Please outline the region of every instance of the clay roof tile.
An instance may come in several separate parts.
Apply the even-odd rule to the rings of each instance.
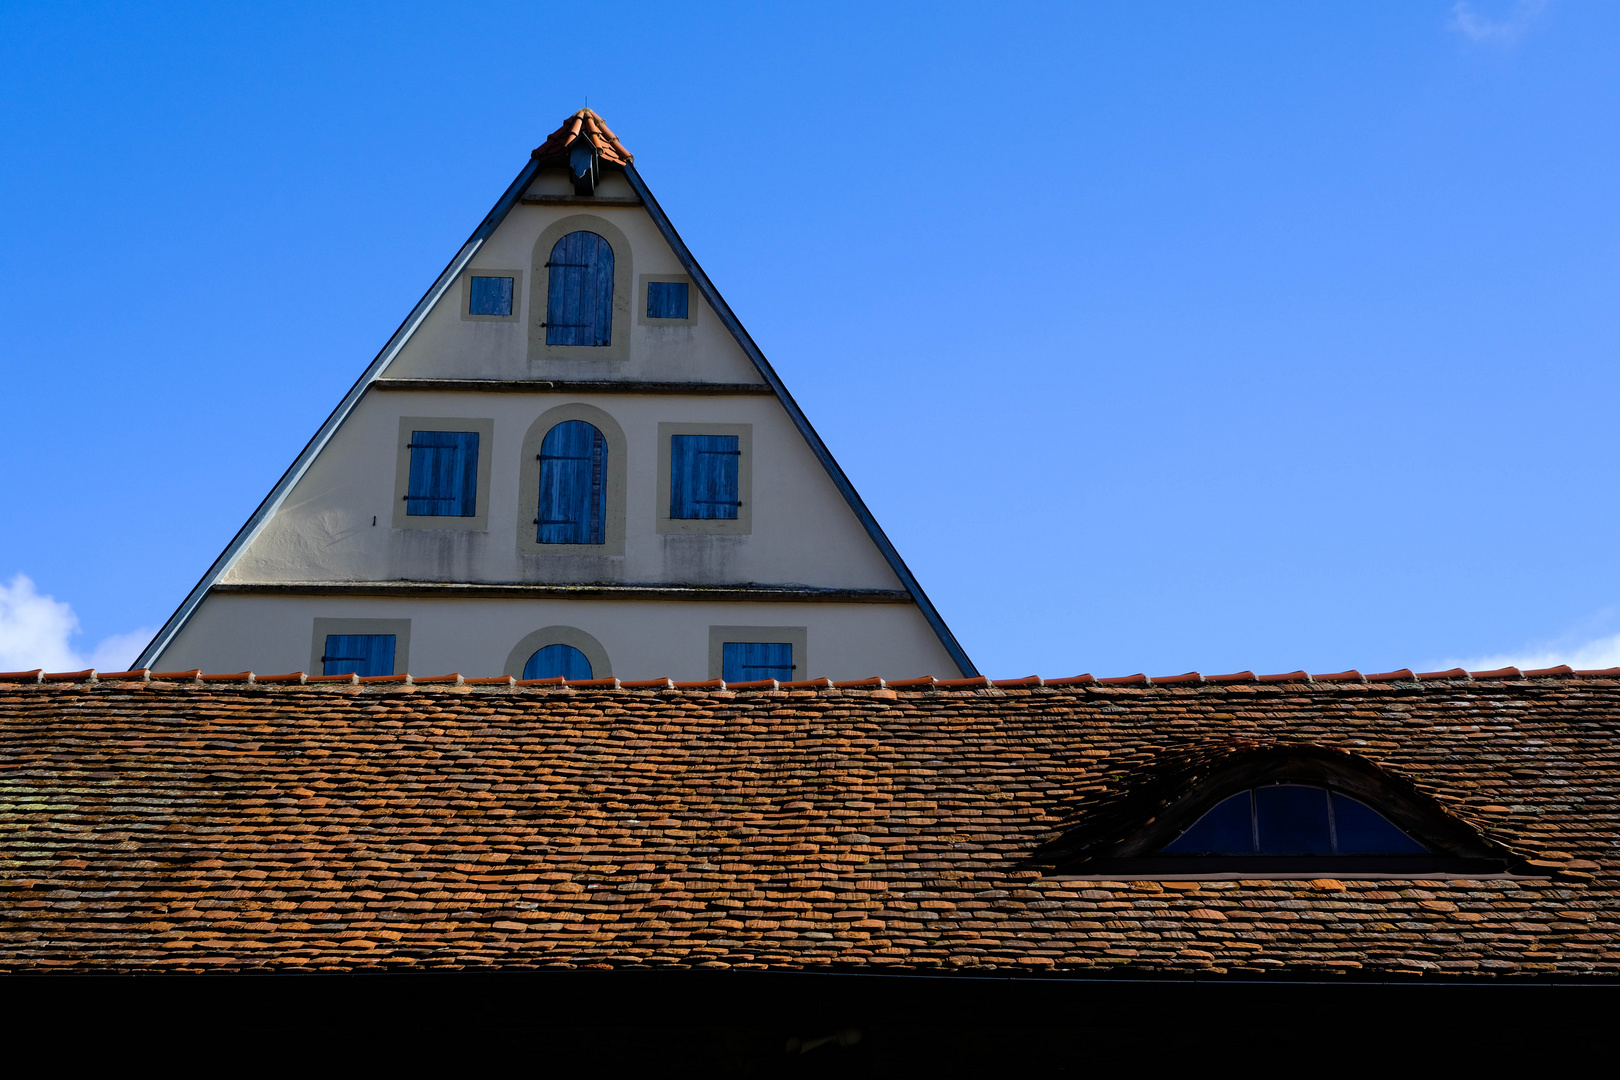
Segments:
[[[622,165],[633,163],[633,156],[622,144],[596,113],[588,108],[583,108],[571,116],[538,147],[532,153],[533,157],[540,158],[563,154],[577,138],[583,137],[589,141],[603,160]]]

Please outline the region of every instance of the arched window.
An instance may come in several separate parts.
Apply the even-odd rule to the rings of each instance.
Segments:
[[[1341,793],[1316,786],[1293,784],[1276,784],[1254,788],[1229,797],[1203,815],[1160,852],[1164,855],[1207,856],[1408,856],[1433,854],[1429,848],[1419,843],[1366,804]]]
[[[1164,753],[1117,777],[1122,782],[1046,849],[1057,873],[1100,877],[1277,878],[1353,876],[1407,878],[1428,874],[1491,875],[1522,865],[1523,857],[1485,836],[1407,780],[1358,755],[1327,747],[1237,741],[1189,746]]]
[[[604,435],[592,424],[578,419],[557,424],[547,432],[541,447],[536,540],[541,544],[603,544],[605,540],[607,457],[608,447]]]
[[[546,322],[546,345],[607,346],[611,343],[614,278],[614,252],[607,240],[592,231],[576,231],[565,236],[554,245],[546,267],[549,271]]]
[[[535,651],[528,659],[521,674],[523,679],[537,679],[561,677],[570,680],[592,679],[593,675],[591,664],[583,652],[567,644],[552,644]]]

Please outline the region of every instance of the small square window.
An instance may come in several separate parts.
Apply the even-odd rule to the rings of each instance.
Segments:
[[[363,677],[394,674],[396,634],[328,634],[325,638],[324,652],[321,658],[323,675],[357,674]]]
[[[409,444],[410,462],[408,489],[404,497],[407,516],[476,517],[479,444],[479,433],[472,432],[413,430]]]
[[[659,319],[679,319],[684,320],[688,318],[688,293],[689,287],[687,282],[666,282],[654,281],[648,283],[647,317]]]
[[[473,276],[470,283],[469,298],[469,314],[506,317],[512,314],[514,279],[509,277]]]
[[[724,642],[722,653],[722,678],[727,682],[746,682],[773,678],[779,681],[790,681],[794,680],[793,647],[791,643],[772,642]]]
[[[737,519],[740,502],[738,495],[738,472],[741,453],[738,436],[674,434],[671,438],[670,519]]]

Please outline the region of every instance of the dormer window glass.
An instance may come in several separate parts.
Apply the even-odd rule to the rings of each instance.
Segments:
[[[1339,792],[1309,785],[1277,784],[1246,790],[1219,803],[1161,850],[1165,856],[1402,856],[1431,854],[1430,849],[1416,841],[1369,806]]]
[[[512,314],[514,283],[513,277],[475,276],[471,278],[469,293],[469,314],[475,315],[507,317]]]
[[[687,282],[667,282],[653,281],[648,283],[647,317],[657,319],[687,319],[689,286]]]
[[[579,231],[566,235],[554,245],[546,267],[548,271],[547,309],[545,325],[547,346],[607,346],[611,344],[614,277],[614,252],[609,242],[595,232]]]

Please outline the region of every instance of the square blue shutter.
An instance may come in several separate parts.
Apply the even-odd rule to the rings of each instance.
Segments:
[[[557,242],[546,265],[549,272],[546,325],[548,345],[606,346],[610,344],[615,260],[613,250],[606,240],[595,233],[583,231],[569,234]]]
[[[684,282],[650,282],[648,288],[647,318],[688,319],[688,284]]]
[[[474,276],[471,280],[469,314],[476,315],[507,316],[512,315],[513,277],[496,277]]]
[[[536,538],[540,544],[605,544],[605,532],[607,444],[605,438],[597,428],[585,421],[572,420],[558,424],[548,432],[542,442]]]
[[[673,435],[671,445],[671,494],[670,517],[674,519],[737,519],[738,512],[739,437],[734,435]]]
[[[476,516],[476,496],[479,444],[478,432],[413,431],[409,446],[411,453],[408,489],[406,498],[408,516]]]
[[[794,679],[794,667],[791,643],[728,643],[723,643],[722,664],[722,679],[728,682],[744,682],[773,678],[779,681],[790,681]]]
[[[395,635],[337,635],[327,635],[322,658],[322,675],[357,674],[361,676],[393,675],[396,639]]]

